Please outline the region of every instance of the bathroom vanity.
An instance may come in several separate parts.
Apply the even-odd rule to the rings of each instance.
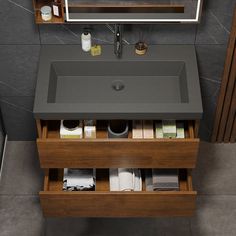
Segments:
[[[192,183],[191,170],[195,168],[199,145],[198,133],[199,121],[202,115],[202,105],[195,51],[194,46],[161,45],[149,46],[148,51],[143,57],[135,54],[133,45],[124,46],[122,58],[118,60],[113,52],[113,46],[102,46],[102,56],[93,57],[89,54],[82,52],[81,47],[73,45],[42,46],[39,67],[34,109],[38,132],[37,145],[41,167],[45,170],[44,188],[39,194],[44,216],[115,217],[179,216],[189,216],[193,214],[195,209],[196,191],[193,190]],[[141,192],[109,192],[109,168],[128,168],[179,168],[179,191],[159,191],[147,192],[144,184]],[[184,121],[185,139],[132,139],[131,130],[127,139],[108,139],[107,132],[107,121],[114,119],[137,120],[155,120],[172,119]],[[96,168],[96,191],[76,192],[62,191],[63,181],[63,168]],[[97,119],[97,139],[60,139],[60,123],[61,119]]]

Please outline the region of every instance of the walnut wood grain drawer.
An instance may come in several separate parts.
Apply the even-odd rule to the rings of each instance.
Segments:
[[[62,190],[62,169],[51,169],[46,171],[44,190],[40,192],[40,200],[44,216],[53,217],[136,217],[172,216],[188,216],[193,215],[195,208],[196,192],[192,190],[192,180],[191,175],[187,170],[183,169],[179,170],[180,176],[180,191],[172,191],[146,192],[144,186],[142,192],[109,192],[108,170],[101,169],[97,171],[96,190],[94,191],[76,192],[67,192]]]
[[[43,122],[41,136],[37,141],[40,163],[42,168],[71,168],[75,167],[86,168],[109,168],[116,167],[149,168],[195,168],[199,144],[199,140],[196,136],[195,131],[195,124],[193,121],[185,122],[186,129],[185,131],[186,139],[131,139],[131,131],[128,139],[108,139],[105,129],[97,129],[97,139],[60,139],[59,130],[59,123],[54,121],[50,121],[46,122]]]

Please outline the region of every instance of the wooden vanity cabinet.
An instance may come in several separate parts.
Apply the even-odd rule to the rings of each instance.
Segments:
[[[59,129],[60,125],[60,121],[53,121],[37,120],[38,137],[37,144],[40,162],[41,167],[45,169],[44,188],[40,193],[40,199],[43,212],[45,216],[61,217],[66,216],[95,217],[143,217],[166,216],[189,216],[193,214],[195,209],[196,193],[193,189],[192,182],[191,169],[195,168],[197,155],[199,146],[199,139],[197,138],[198,128],[198,121],[185,121],[185,139],[132,139],[130,130],[129,139],[108,139],[105,126],[97,124],[97,139],[60,139]],[[113,192],[109,191],[109,168],[118,168],[120,167],[141,168],[142,171],[147,168],[175,168],[179,169],[179,173],[180,187],[179,191],[161,191],[149,192],[145,190],[145,182],[141,192]],[[62,191],[63,183],[63,168],[96,168],[96,191],[74,192]]]

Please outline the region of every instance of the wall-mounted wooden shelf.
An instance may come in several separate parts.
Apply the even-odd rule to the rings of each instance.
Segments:
[[[62,1],[61,6],[61,17],[59,17],[52,15],[52,19],[49,21],[45,21],[42,19],[40,9],[44,6],[51,6],[51,5],[53,1],[51,0],[33,0],[33,4],[35,13],[35,20],[36,24],[60,24],[65,23],[64,14],[64,1]]]

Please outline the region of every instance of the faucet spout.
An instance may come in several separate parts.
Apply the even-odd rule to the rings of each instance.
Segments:
[[[114,39],[114,52],[117,57],[117,58],[121,58],[122,52],[122,26],[120,24],[116,24],[115,26]]]

